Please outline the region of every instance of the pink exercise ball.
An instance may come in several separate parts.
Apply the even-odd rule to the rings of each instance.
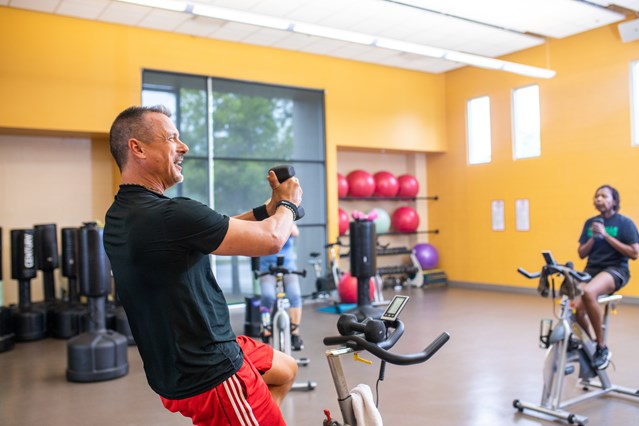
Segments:
[[[338,215],[339,231],[339,235],[344,235],[349,229],[350,223],[350,219],[348,213],[344,210],[340,208],[339,207]]]
[[[375,188],[374,195],[381,197],[394,197],[397,195],[399,188],[399,183],[396,177],[391,173],[387,171],[379,171],[373,175],[375,182]]]
[[[347,271],[340,280],[338,287],[338,292],[340,299],[342,303],[357,303],[358,278],[354,277]],[[371,277],[369,282],[370,300],[373,301],[374,299],[375,285],[373,278]]]
[[[358,169],[350,172],[347,176],[348,186],[348,195],[355,197],[369,197],[375,192],[375,180],[371,174],[363,170]]]
[[[395,231],[400,232],[415,232],[419,225],[419,217],[415,209],[411,207],[405,206],[396,209],[393,213],[391,219],[391,224]]]
[[[347,180],[346,177],[339,173],[337,173],[338,193],[339,198],[342,198],[347,196],[349,191],[349,185]]]
[[[404,174],[397,178],[399,186],[397,196],[402,197],[414,197],[418,195],[419,189],[419,183],[415,177],[415,176],[408,174]]]

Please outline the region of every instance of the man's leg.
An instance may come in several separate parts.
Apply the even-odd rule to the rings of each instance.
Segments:
[[[273,350],[273,359],[271,368],[263,374],[263,378],[267,385],[271,394],[279,406],[293,385],[297,374],[298,369],[297,362],[291,357],[277,350]]]
[[[262,375],[262,378],[267,385],[268,389],[278,406],[283,400],[294,383],[298,368],[297,363],[295,359],[279,351],[273,349],[272,347],[244,336],[238,336],[237,339],[245,355]]]

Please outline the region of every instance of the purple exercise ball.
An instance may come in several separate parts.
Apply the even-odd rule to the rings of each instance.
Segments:
[[[422,269],[432,269],[436,267],[438,263],[438,253],[435,247],[430,244],[426,243],[417,243],[414,248],[414,253]]]

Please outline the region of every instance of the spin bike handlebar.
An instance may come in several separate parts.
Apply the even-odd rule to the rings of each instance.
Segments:
[[[348,347],[355,351],[366,350],[380,359],[389,363],[397,365],[410,365],[422,363],[429,359],[450,339],[450,335],[445,331],[430,343],[423,351],[410,354],[399,354],[387,351],[397,343],[404,331],[404,323],[400,320],[390,321],[372,320],[369,318],[362,323],[358,323],[355,315],[343,315],[339,322],[346,326],[340,329],[340,333],[347,333],[358,332],[358,334],[349,334],[337,336],[326,337],[322,340],[326,346],[339,345],[343,345]],[[367,324],[380,324],[385,330],[381,341],[374,342],[377,338],[371,337],[369,331],[374,330],[372,334],[379,335],[379,325],[371,327]],[[393,331],[389,333],[387,329],[392,327]]]
[[[336,241],[336,242],[326,244],[324,247],[326,249],[336,246],[342,247],[346,247],[347,245],[341,242],[342,241],[338,238]]]
[[[306,270],[299,271],[291,270],[280,265],[273,265],[271,264],[268,271],[262,272],[254,271],[254,275],[256,279],[267,275],[271,275],[276,276],[280,274],[284,275],[293,274],[299,275],[306,278]]]
[[[564,275],[569,275],[581,282],[585,282],[590,280],[591,276],[584,272],[575,271],[571,261],[565,265],[546,265],[542,268],[544,268],[548,274],[552,274],[557,273]],[[524,276],[530,279],[540,278],[542,272],[531,273],[527,271],[523,268],[518,268],[518,272]]]

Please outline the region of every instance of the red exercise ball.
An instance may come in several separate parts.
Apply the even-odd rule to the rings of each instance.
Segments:
[[[391,220],[392,227],[398,232],[415,232],[419,225],[419,217],[415,209],[411,207],[404,206],[398,208],[393,212]]]
[[[349,216],[346,211],[342,210],[344,209],[339,208],[338,216],[339,222],[338,220],[339,226],[339,235],[344,235],[349,230],[350,222]]]
[[[357,303],[357,296],[358,278],[351,276],[349,272],[346,272],[340,280],[338,287],[338,292],[340,299],[342,303]],[[375,287],[375,282],[371,276],[369,283],[370,296],[370,300],[373,301],[374,299]]]
[[[387,171],[381,171],[374,174],[375,185],[376,183],[374,194],[375,196],[384,197],[395,197],[399,189],[399,184],[397,178],[391,173]]]
[[[397,196],[402,197],[416,197],[419,191],[419,183],[416,178],[412,175],[408,174],[404,174],[397,178],[399,186]]]
[[[339,173],[337,173],[338,193],[338,198],[342,198],[347,196],[349,191],[349,185],[347,180],[346,177]]]
[[[354,170],[347,175],[348,189],[348,195],[355,197],[370,197],[375,190],[375,180],[371,174],[363,170]]]

